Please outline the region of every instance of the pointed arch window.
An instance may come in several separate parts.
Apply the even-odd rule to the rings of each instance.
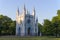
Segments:
[[[30,19],[29,20],[28,18],[27,23],[30,23]]]

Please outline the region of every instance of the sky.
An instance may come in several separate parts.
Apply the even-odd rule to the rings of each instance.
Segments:
[[[11,18],[13,19],[11,20],[16,20],[16,11],[19,6],[20,13],[21,11],[22,13],[24,3],[25,5],[27,10],[31,13],[32,13],[33,9],[33,7],[35,7],[36,13],[36,15],[38,18],[39,23],[43,24],[45,18],[46,19],[52,20],[52,16],[53,17],[57,15],[57,10],[60,9],[60,0],[0,0],[0,14],[5,15]]]

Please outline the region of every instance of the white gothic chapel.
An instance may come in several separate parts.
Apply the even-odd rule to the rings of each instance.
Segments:
[[[38,18],[36,18],[36,17],[35,13],[36,15],[35,10],[34,8],[32,14],[29,13],[28,10],[27,11],[24,5],[23,12],[21,13],[19,13],[19,9],[17,10],[16,15],[16,35],[21,36],[33,36],[38,35]]]

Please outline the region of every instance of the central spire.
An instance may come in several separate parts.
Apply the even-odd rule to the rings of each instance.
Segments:
[[[24,3],[23,9],[23,13],[26,14],[26,8]]]

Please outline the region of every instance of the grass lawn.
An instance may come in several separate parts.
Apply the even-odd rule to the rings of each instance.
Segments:
[[[46,37],[48,36],[44,37],[46,36],[42,37],[23,37],[11,36],[0,36],[0,40],[60,40],[60,38],[50,37]]]

